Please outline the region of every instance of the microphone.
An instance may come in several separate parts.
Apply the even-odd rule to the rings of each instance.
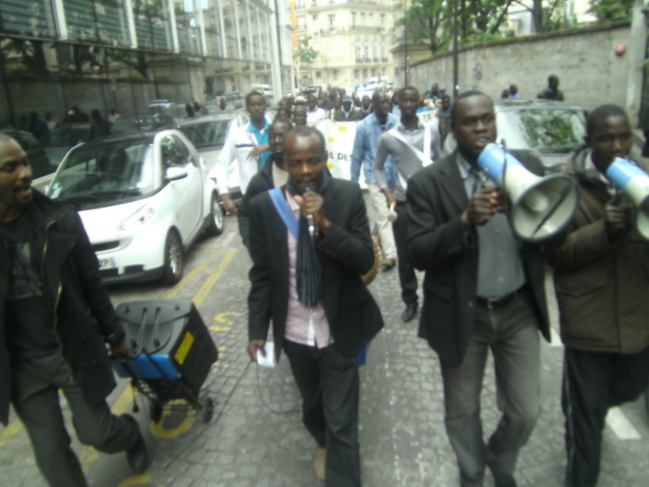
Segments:
[[[315,222],[313,214],[308,214],[306,217],[308,230],[311,240],[314,240],[315,236]],[[307,192],[314,191],[313,190],[310,185],[305,185],[303,193]]]

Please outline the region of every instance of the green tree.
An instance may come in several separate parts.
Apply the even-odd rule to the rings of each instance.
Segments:
[[[397,20],[397,25],[405,25],[408,30],[408,37],[413,43],[426,45],[433,55],[446,47],[451,39],[452,29],[447,28],[448,21],[452,18],[452,4],[444,0],[413,0],[405,13],[405,16]],[[404,4],[396,4],[395,9],[403,9]]]
[[[532,3],[520,0],[513,0],[512,3],[515,3],[529,11],[532,15],[536,33],[558,29],[561,24],[561,16],[560,12],[565,3],[561,0],[532,0]]]
[[[513,0],[461,0],[460,3],[461,8],[460,13],[463,23],[464,30],[462,38],[466,38],[475,32],[490,34],[494,34],[498,32],[499,28],[506,18],[507,12]]]
[[[294,50],[294,56],[300,63],[309,66],[317,57],[319,53],[310,45],[311,36],[305,36],[300,38],[298,47]]]
[[[632,9],[634,4],[634,0],[591,0],[591,11],[597,16],[598,20],[603,22],[608,21],[630,20],[632,16]]]

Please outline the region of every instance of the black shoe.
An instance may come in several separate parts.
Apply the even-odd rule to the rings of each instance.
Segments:
[[[137,429],[138,438],[135,443],[126,450],[127,461],[132,471],[138,475],[142,474],[149,468],[150,460],[147,447],[143,437],[139,429],[139,426],[135,418],[128,414],[124,414],[120,417],[132,423]]]
[[[406,309],[402,312],[401,317],[404,323],[408,323],[414,319],[417,313],[417,309],[418,309],[417,303],[410,303],[406,305]]]

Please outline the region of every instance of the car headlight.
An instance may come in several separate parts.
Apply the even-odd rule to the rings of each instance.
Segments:
[[[152,219],[155,213],[154,207],[150,205],[145,205],[119,224],[118,230],[122,231],[127,230],[134,230],[144,226]]]

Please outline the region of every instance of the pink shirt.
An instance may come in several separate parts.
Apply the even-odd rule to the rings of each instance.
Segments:
[[[324,348],[330,345],[333,341],[324,309],[320,303],[314,308],[308,308],[299,301],[297,291],[296,265],[297,257],[297,241],[287,228],[289,265],[289,295],[288,308],[284,338],[293,342],[318,348]],[[287,201],[296,219],[299,219],[300,208],[286,188],[285,190]]]

